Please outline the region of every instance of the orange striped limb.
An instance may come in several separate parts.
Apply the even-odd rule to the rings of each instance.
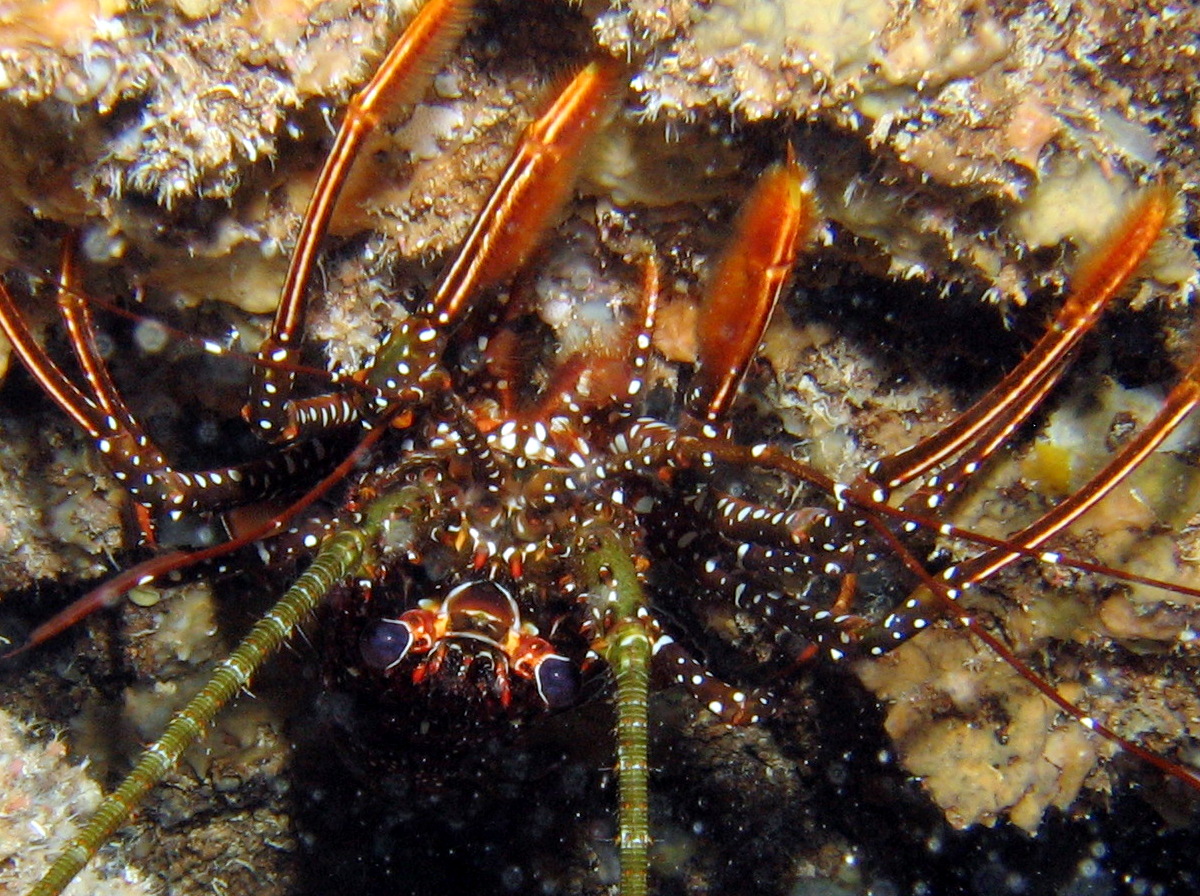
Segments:
[[[394,110],[419,100],[440,63],[457,43],[469,21],[473,5],[469,0],[429,0],[401,35],[369,82],[352,98],[332,148],[322,168],[307,207],[281,295],[271,333],[260,350],[259,358],[276,366],[263,365],[242,415],[269,441],[295,440],[307,426],[320,425],[320,414],[303,414],[291,399],[292,375],[278,369],[278,364],[296,364],[306,311],[308,287],[318,252],[351,169],[368,135]]]
[[[103,399],[94,394],[89,395],[75,385],[35,338],[7,287],[0,281],[0,327],[12,345],[15,353],[30,374],[58,406],[66,414],[93,439],[99,439],[105,431]],[[73,251],[69,241],[63,251],[63,265],[60,277],[59,305],[71,330],[73,343],[77,346],[84,343],[76,330],[88,328],[77,317],[68,312],[67,307],[72,302],[65,297],[73,293],[76,279]],[[77,351],[77,356],[89,382],[96,383],[98,374],[88,371],[89,361],[96,361],[85,352],[81,357]],[[107,382],[106,372],[102,378]]]
[[[556,370],[552,380],[544,391],[544,397],[531,412],[531,418],[550,425],[555,416],[567,416],[604,409],[612,410],[618,408],[628,412],[645,388],[644,376],[652,347],[652,338],[659,304],[660,284],[658,265],[651,257],[643,262],[640,298],[634,316],[626,323],[613,351],[597,354],[576,353],[564,361]]]
[[[700,423],[711,424],[723,417],[730,407],[780,297],[790,278],[800,248],[812,232],[817,215],[807,175],[789,146],[786,162],[766,169],[744,205],[731,239],[704,294],[699,315],[699,357],[696,381],[686,403],[691,415]]]
[[[611,60],[598,60],[584,67],[566,85],[543,114],[528,127],[488,201],[475,220],[457,256],[443,276],[430,301],[430,315],[440,328],[457,322],[480,291],[512,277],[530,257],[544,231],[565,204],[572,189],[589,140],[609,121],[623,76],[623,69]]]
[[[529,125],[486,205],[477,216],[466,239],[424,308],[391,333],[367,375],[365,381],[385,394],[392,394],[401,384],[420,379],[436,365],[446,338],[481,290],[514,277],[536,247],[543,232],[566,201],[573,186],[585,145],[609,118],[622,69],[610,60],[590,63],[573,77],[542,116]]]
[[[534,373],[530,365],[534,352],[529,333],[520,328],[515,312],[524,296],[511,295],[505,309],[505,322],[496,334],[487,337],[485,355],[488,373],[495,381],[496,396],[495,409],[477,408],[477,425],[485,431],[493,430],[503,418],[520,418],[523,426],[539,422],[554,428],[554,419],[602,409],[629,409],[644,389],[644,373],[649,360],[660,292],[658,266],[652,257],[643,261],[640,299],[634,313],[611,346],[589,347],[588,351],[575,352],[557,365],[539,400],[522,408],[517,387],[529,382]]]
[[[7,288],[0,284],[0,329],[5,333],[25,368],[51,398],[95,442],[117,479],[129,484],[137,504],[137,520],[144,543],[155,544],[154,510],[190,504],[187,484],[170,467],[163,453],[145,432],[121,398],[96,345],[90,310],[80,291],[75,236],[63,242],[57,304],[68,333],[74,357],[83,376],[83,387],[77,386],[36,340]]]
[[[959,470],[942,477],[941,491],[952,491],[955,484],[1000,445],[1033,411],[1060,378],[1068,359],[1084,335],[1092,329],[1104,310],[1131,280],[1157,240],[1168,220],[1173,201],[1164,187],[1154,187],[1140,197],[1102,245],[1079,267],[1073,290],[1049,328],[1017,366],[983,397],[936,435],[872,465],[865,478],[889,491],[920,477],[960,452],[969,451]]]
[[[149,441],[140,425],[121,397],[96,344],[95,330],[90,308],[81,291],[77,252],[77,235],[72,234],[63,244],[57,302],[61,317],[68,332],[69,340],[93,400],[98,406],[98,410],[128,434],[134,444],[148,446],[142,463],[149,467],[165,466],[165,458]],[[93,427],[85,425],[85,430],[92,434]]]
[[[1015,547],[1023,550],[996,548],[957,567],[949,577],[956,585],[963,586],[982,581],[1012,561],[1038,548],[1081,517],[1114,489],[1159,447],[1200,403],[1200,358],[1192,365],[1172,390],[1161,409],[1147,426],[1122,447],[1106,466],[1081,487],[1033,523],[1007,539]]]

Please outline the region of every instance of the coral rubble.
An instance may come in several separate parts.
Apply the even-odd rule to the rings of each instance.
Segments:
[[[0,866],[4,869],[0,884],[4,892],[16,893],[32,885],[53,858],[77,831],[79,819],[94,811],[100,800],[101,790],[83,767],[72,765],[67,759],[67,747],[61,739],[39,739],[7,711],[0,710]],[[112,861],[100,861],[80,875],[66,892],[68,896],[136,896],[156,891],[134,868],[113,867]]]

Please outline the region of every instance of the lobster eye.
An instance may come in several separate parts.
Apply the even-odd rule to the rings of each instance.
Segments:
[[[564,657],[552,654],[544,657],[537,666],[534,675],[539,694],[549,709],[555,710],[565,708],[573,704],[577,698],[579,687],[579,675],[576,666]]]
[[[359,645],[363,660],[368,667],[382,671],[392,668],[403,660],[412,645],[413,637],[408,623],[395,619],[380,619],[370,624],[361,635]]]

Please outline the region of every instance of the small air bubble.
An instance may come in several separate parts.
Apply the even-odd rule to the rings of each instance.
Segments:
[[[84,233],[81,243],[81,249],[84,256],[88,261],[99,264],[108,263],[119,259],[124,255],[127,244],[123,237],[110,233],[106,228],[94,227],[89,229]]]
[[[221,440],[221,431],[220,427],[214,420],[207,418],[203,418],[196,424],[194,432],[195,438],[198,444],[208,446],[216,445]]]
[[[134,340],[141,350],[148,354],[156,354],[162,351],[168,344],[168,334],[166,328],[159,322],[152,320],[142,320],[136,326],[134,332]]]
[[[106,332],[97,331],[95,335],[96,350],[102,359],[109,360],[115,355],[116,345],[112,337]]]

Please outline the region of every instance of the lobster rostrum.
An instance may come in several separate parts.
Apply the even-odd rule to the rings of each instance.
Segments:
[[[222,663],[32,893],[59,893],[238,690],[323,601],[334,608],[324,622],[332,688],[371,694],[386,716],[425,699],[468,724],[434,734],[417,749],[468,750],[495,725],[573,706],[586,679],[605,668],[613,683],[621,893],[646,893],[650,860],[648,710],[651,672],[691,690],[704,708],[729,724],[757,723],[772,710],[769,689],[726,685],[676,638],[658,602],[697,592],[768,621],[782,636],[772,649],[777,666],[886,654],[941,619],[950,619],[992,648],[1059,708],[1195,789],[1196,775],[1127,741],[1065,699],[957,602],[961,594],[1021,558],[1060,559],[1043,546],[1103,498],[1161,444],[1200,399],[1200,368],[1188,369],[1156,418],[1083,487],[1015,534],[998,540],[958,529],[940,513],[1054,389],[1081,341],[1137,271],[1171,213],[1166,190],[1148,189],[1076,277],[1071,292],[1043,337],[995,387],[931,438],[876,462],[852,481],[841,483],[796,459],[784,441],[743,437],[730,415],[779,299],[818,220],[806,174],[789,147],[758,178],[700,303],[696,368],[665,411],[652,393],[661,273],[653,250],[626,259],[640,282],[611,347],[589,346],[542,363],[530,349],[531,306],[518,281],[571,192],[586,148],[620,104],[626,70],[606,58],[583,66],[525,131],[495,189],[433,291],[388,335],[369,366],[318,395],[301,395],[296,382],[313,273],[343,186],[371,131],[397,107],[412,104],[469,23],[472,5],[464,0],[430,0],[398,39],[370,81],[350,102],[308,205],[272,330],[256,358],[257,377],[243,415],[251,427],[279,448],[255,463],[194,472],[177,471],[122,400],[101,357],[70,242],[64,251],[58,301],[83,380],[74,383],[35,340],[8,289],[0,290],[0,323],[21,360],[50,396],[85,430],[134,501],[144,542],[154,545],[161,522],[284,495],[287,508],[215,547],[162,553],[105,583],[34,632],[24,650],[41,643],[132,587],[275,536],[314,555],[293,585]],[[962,562],[934,570],[922,532],[964,540],[975,552]],[[882,567],[898,582],[864,602],[860,569]],[[315,505],[336,498],[337,512],[310,520]],[[780,496],[806,485],[803,504]],[[695,584],[673,583],[676,570]]]

